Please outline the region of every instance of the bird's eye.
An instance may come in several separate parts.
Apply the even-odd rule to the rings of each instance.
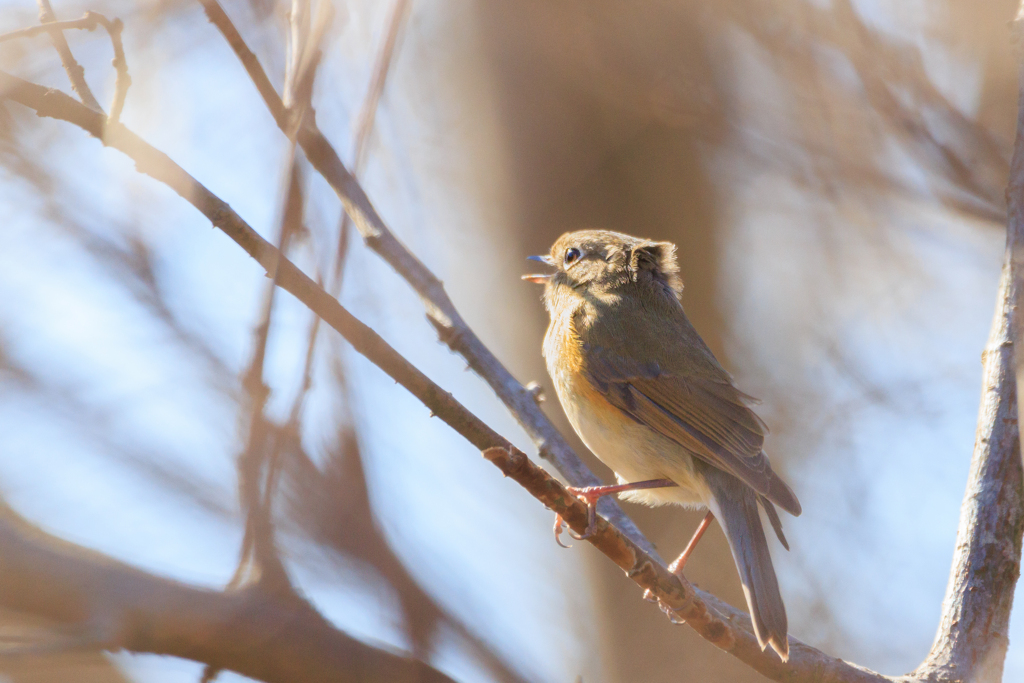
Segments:
[[[575,262],[581,257],[581,253],[579,249],[574,247],[567,249],[565,254],[564,261],[566,266],[572,265]]]

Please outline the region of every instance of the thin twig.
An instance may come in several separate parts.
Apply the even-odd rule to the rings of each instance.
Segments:
[[[356,120],[352,165],[352,175],[357,178],[362,174],[376,117],[377,110],[392,63],[398,39],[409,13],[410,0],[394,0],[389,14],[385,36],[374,65],[370,84]],[[332,281],[331,292],[337,294],[340,284],[343,258],[347,250],[351,221],[347,212],[342,211]]]
[[[67,50],[67,61],[61,47],[57,46],[70,78],[73,73],[81,77],[80,83],[72,76],[72,88],[85,99],[84,93],[91,98],[93,109],[102,110],[84,81],[84,70],[74,59],[63,35],[62,31],[75,29],[92,31],[100,25],[104,28],[111,40],[114,56],[112,63],[116,70],[115,90],[108,118],[108,125],[116,125],[119,121],[131,80],[128,70],[121,35],[124,26],[120,19],[111,20],[96,12],[88,11],[78,20],[54,21],[0,35],[0,42],[29,37],[45,33],[61,38],[54,38],[55,44],[59,40]],[[41,15],[53,16],[47,0],[41,0]]]
[[[107,32],[111,40],[114,54],[112,62],[116,72],[115,89],[108,116],[108,126],[116,126],[119,122],[128,91],[131,84],[131,78],[129,74],[121,37],[123,25],[120,19],[109,20],[102,15],[95,15]]]
[[[274,262],[268,270],[271,279],[266,283],[259,322],[254,329],[254,351],[247,370],[243,375],[243,387],[248,398],[247,438],[245,447],[238,459],[238,468],[240,499],[247,516],[238,566],[229,586],[239,587],[247,579],[274,589],[288,588],[290,582],[276,548],[272,517],[272,502],[281,437],[263,414],[270,391],[263,378],[266,352],[278,282],[279,264]],[[303,202],[299,169],[293,143],[288,156],[286,190],[277,243],[279,255],[287,252],[292,237],[301,225]]]
[[[51,40],[60,57],[64,69],[67,74],[73,90],[77,93],[83,103],[87,106],[97,111],[103,111],[85,80],[84,69],[74,58],[66,39],[60,29],[50,31]],[[38,0],[40,21],[42,24],[55,23],[57,19],[48,0]]]
[[[301,125],[303,116],[312,112],[311,98],[316,70],[322,56],[321,47],[334,15],[333,4],[323,1],[318,3],[315,19],[310,17],[310,9],[308,0],[293,0],[290,18],[287,64],[284,94],[284,108],[292,113],[292,125],[296,126]],[[285,130],[290,139],[295,134]]]
[[[408,0],[396,0],[389,16],[387,34],[377,59],[371,86],[360,113],[355,144],[356,168],[361,168],[364,149],[372,127],[375,113],[389,68],[400,28],[408,12]],[[314,313],[307,339],[307,346],[301,384],[291,408],[288,421],[284,429],[297,434],[304,400],[312,385],[312,374],[321,318]],[[328,291],[338,297],[344,276],[344,267],[348,250],[351,227],[347,214],[343,211],[339,229],[339,236],[332,273],[332,283]],[[349,411],[350,393],[344,380],[344,375],[339,371],[338,376],[344,396],[346,417]],[[324,283],[318,279],[317,285],[323,287]],[[286,77],[286,93],[288,80]]]
[[[393,60],[397,43],[409,14],[410,0],[394,0],[387,21],[387,28],[383,42],[376,59],[370,84],[356,120],[356,130],[352,165],[353,175],[357,176],[362,172],[368,147],[368,142],[374,126],[376,113]]]
[[[36,26],[29,27],[13,31],[0,35],[0,42],[5,42],[10,40],[33,37],[42,34],[50,34],[55,31],[59,32],[65,30],[83,30],[92,31],[100,25],[94,13],[88,12],[82,17],[74,20],[57,21]]]
[[[532,394],[520,384],[466,324],[447,295],[440,280],[401,243],[386,226],[360,185],[344,166],[335,150],[312,122],[308,121],[299,131],[298,140],[309,161],[334,190],[368,246],[385,259],[419,294],[427,312],[428,319],[434,326],[443,342],[466,359],[470,367],[486,381],[533,440],[541,457],[551,462],[571,485],[578,486],[596,485],[602,483],[580,459],[537,404]],[[279,127],[287,133],[288,123],[285,106],[255,56],[247,46],[234,25],[216,0],[199,0],[211,21],[223,35],[245,68]],[[657,551],[611,497],[604,497],[598,507],[606,517],[653,557],[659,557]]]

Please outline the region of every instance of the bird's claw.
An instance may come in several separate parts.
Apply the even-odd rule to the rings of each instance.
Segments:
[[[554,534],[556,542],[560,547],[567,549],[571,548],[571,545],[564,544],[561,540],[561,534],[564,528],[567,526],[561,515],[556,513],[554,525]],[[568,533],[573,536],[571,528]]]
[[[588,524],[583,534],[578,534],[568,526],[560,514],[556,514],[554,526],[554,533],[556,542],[560,547],[567,548],[572,547],[561,542],[561,534],[564,529],[574,540],[583,541],[593,536],[597,529],[597,512],[596,505],[602,494],[595,495],[594,489],[601,487],[566,487],[567,491],[586,504],[588,511]]]
[[[596,523],[594,524],[589,524],[583,534],[578,534],[570,528],[567,529],[567,533],[575,540],[581,541],[586,540],[593,536],[596,530]]]

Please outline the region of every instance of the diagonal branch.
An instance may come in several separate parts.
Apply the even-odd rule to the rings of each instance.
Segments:
[[[386,33],[375,63],[370,84],[356,120],[356,131],[352,165],[353,175],[357,176],[364,168],[369,139],[374,125],[377,110],[391,66],[399,36],[409,14],[410,0],[394,0],[388,16]]]
[[[349,172],[332,146],[312,122],[307,120],[299,132],[298,141],[313,167],[322,175],[338,196],[346,212],[362,235],[367,245],[388,262],[418,293],[425,306],[428,318],[437,330],[442,341],[465,358],[471,368],[487,382],[535,443],[542,458],[549,460],[573,486],[600,485],[600,480],[588,469],[539,407],[532,393],[519,383],[476,335],[461,317],[438,278],[397,239],[383,221],[358,182]],[[200,0],[211,22],[218,28],[242,63],[279,127],[284,131],[288,130],[285,106],[260,64],[220,5],[216,0]],[[649,554],[657,558],[657,551],[611,497],[606,497],[598,505],[603,514]]]

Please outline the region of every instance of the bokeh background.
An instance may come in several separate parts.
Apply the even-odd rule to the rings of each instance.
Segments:
[[[440,277],[462,314],[517,378],[550,388],[539,352],[546,318],[536,288],[519,280],[528,254],[541,253],[566,229],[603,227],[678,243],[688,314],[743,390],[761,398],[770,456],[804,502],[804,516],[784,520],[792,551],[772,547],[794,637],[890,675],[915,668],[931,645],[947,580],[973,440],[983,346],[991,319],[1004,239],[1004,191],[1017,95],[1012,2],[801,0],[742,2],[570,0],[468,1],[410,0],[367,148],[363,185],[392,230]],[[234,571],[244,523],[237,504],[235,458],[240,450],[241,374],[250,359],[265,277],[257,265],[186,203],[77,129],[6,104],[0,113],[0,495],[40,527],[154,572],[200,585],[223,587]],[[301,397],[300,445],[287,463],[276,517],[289,571],[331,622],[362,639],[417,653],[460,680],[565,682],[755,681],[761,677],[666,618],[586,543],[562,551],[550,538],[551,515],[331,331],[319,331],[309,393],[301,389],[311,315],[288,294],[277,298],[268,357],[271,416],[283,421]],[[62,20],[93,10],[121,18],[132,79],[122,120],[228,202],[270,240],[281,212],[287,145],[238,62],[194,1],[57,1],[53,8]],[[532,445],[484,383],[439,343],[411,289],[356,237],[350,242],[340,300],[425,372],[528,453]],[[353,159],[354,128],[394,5],[380,0],[339,0],[313,94],[319,126],[347,160]],[[13,681],[196,681],[202,668],[194,663],[150,655],[80,655],[0,661],[0,676]],[[341,208],[322,178],[306,172],[306,226],[292,256],[308,273],[326,272],[335,258]],[[287,2],[231,0],[224,5],[281,88]],[[691,580],[741,607],[744,602],[723,535],[715,526],[687,567]],[[69,90],[47,37],[0,44],[2,68],[34,81]],[[626,508],[666,557],[679,551],[701,516],[697,512]],[[110,42],[100,31],[68,36],[101,103],[113,92]],[[0,33],[38,22],[32,0],[1,1]],[[1005,680],[1024,677],[1024,623],[1012,620]],[[4,634],[48,628],[17,614],[0,614]],[[572,434],[555,400],[545,408],[567,436]],[[610,473],[586,453],[599,476]]]

